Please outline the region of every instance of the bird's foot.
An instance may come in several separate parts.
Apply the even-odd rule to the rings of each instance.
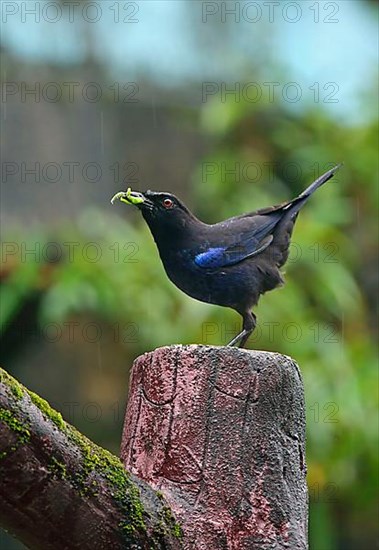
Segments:
[[[243,347],[243,346],[251,333],[251,329],[250,331],[243,329],[240,333],[231,340],[227,345],[227,347],[231,347],[239,343],[239,347]]]

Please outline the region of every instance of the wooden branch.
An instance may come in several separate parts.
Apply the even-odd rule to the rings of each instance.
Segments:
[[[184,549],[235,550],[277,550],[285,548],[303,550],[307,548],[307,498],[305,454],[305,414],[303,386],[299,369],[290,358],[278,354],[221,347],[189,346],[173,346],[159,349],[138,358],[133,367],[128,405],[124,428],[121,455],[125,467],[163,493],[183,528]]]
[[[32,549],[54,550],[73,549],[90,550],[146,548],[176,549],[181,547],[180,530],[162,496],[156,493],[145,483],[126,472],[119,459],[92,443],[71,426],[64,422],[60,414],[50,408],[47,402],[30,392],[0,368],[0,524]]]

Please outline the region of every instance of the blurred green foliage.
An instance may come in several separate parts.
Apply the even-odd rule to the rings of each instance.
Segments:
[[[214,100],[203,106],[199,119],[194,114],[192,124],[208,134],[212,144],[210,153],[194,171],[191,196],[193,209],[204,220],[210,222],[289,199],[330,166],[342,161],[345,165],[331,182],[317,192],[301,213],[294,231],[291,257],[286,267],[286,286],[261,298],[257,311],[259,326],[249,346],[291,355],[300,364],[305,384],[308,424],[307,461],[311,503],[310,528],[311,548],[322,549],[342,548],[344,539],[363,549],[375,530],[378,459],[377,450],[377,363],[374,343],[376,313],[374,292],[378,187],[377,179],[377,122],[361,127],[347,127],[342,121],[337,122],[319,108],[300,113],[266,103],[250,104]],[[77,314],[98,318],[111,325],[133,326],[134,346],[126,341],[125,350],[131,363],[134,356],[155,347],[173,343],[191,343],[224,344],[239,327],[239,318],[233,311],[200,303],[184,295],[167,280],[150,234],[142,219],[132,224],[130,210],[115,210],[113,216],[84,206],[76,226],[61,227],[52,234],[42,226],[26,238],[15,231],[11,240],[42,248],[47,242],[75,243],[75,253],[70,257],[67,246],[61,246],[65,253],[59,261],[47,263],[53,267],[47,284],[39,263],[30,255],[21,260],[1,287],[2,326],[7,327],[27,297],[41,291],[40,323],[61,322]],[[178,113],[184,120],[188,125],[188,113]],[[248,162],[249,172],[242,173]]]

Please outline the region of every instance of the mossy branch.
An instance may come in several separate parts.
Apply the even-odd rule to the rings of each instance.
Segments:
[[[64,421],[61,415],[50,407],[48,403],[20,384],[1,368],[0,371],[0,524],[30,548],[51,550],[69,549],[94,550],[107,548],[118,549],[141,548],[172,549],[181,548],[180,530],[164,500],[148,485],[127,472],[118,458],[93,443]]]

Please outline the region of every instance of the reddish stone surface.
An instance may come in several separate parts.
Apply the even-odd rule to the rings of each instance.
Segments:
[[[303,386],[299,369],[290,358],[278,354],[229,348],[191,345],[165,347],[139,357],[133,367],[121,452],[121,457],[126,467],[165,495],[184,531],[183,547],[189,550],[267,550],[287,548],[291,550],[307,549],[307,500],[305,454],[305,420]]]

